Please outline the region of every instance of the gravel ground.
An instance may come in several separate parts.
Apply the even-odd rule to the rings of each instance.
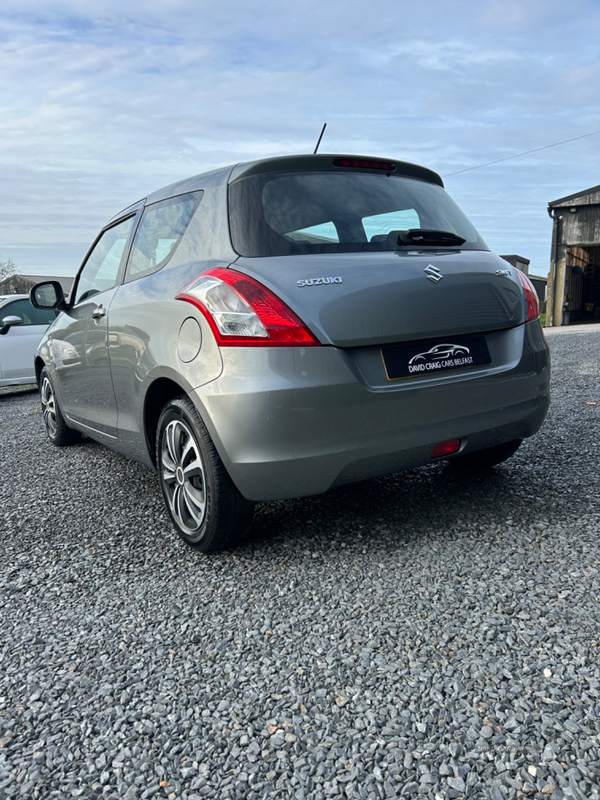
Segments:
[[[522,798],[600,798],[600,546],[600,479],[597,466],[600,449],[600,333],[584,332],[550,337],[553,354],[553,404],[543,434],[526,442],[513,459],[495,470],[466,477],[440,464],[332,491],[325,496],[259,506],[249,541],[227,552],[207,557],[184,547],[170,528],[154,474],[90,441],[62,451],[46,443],[35,392],[0,389],[2,483],[0,487],[0,798],[165,798],[169,800],[293,798]]]

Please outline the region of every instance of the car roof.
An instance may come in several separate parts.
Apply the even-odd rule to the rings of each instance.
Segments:
[[[105,227],[112,224],[127,214],[135,213],[140,207],[185,193],[206,189],[211,186],[227,184],[257,174],[276,172],[315,170],[338,172],[346,168],[356,172],[371,174],[377,171],[369,167],[341,167],[333,162],[347,159],[355,161],[389,163],[394,166],[394,175],[413,178],[444,187],[443,181],[440,175],[432,170],[416,164],[395,159],[385,159],[380,157],[329,153],[330,154],[303,154],[268,158],[230,165],[189,177],[156,190],[117,213],[106,223]]]
[[[29,295],[25,294],[11,294],[9,295],[0,295],[0,305],[4,305],[6,302],[21,299],[27,299]]]

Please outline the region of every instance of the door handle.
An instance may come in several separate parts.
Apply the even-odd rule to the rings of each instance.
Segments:
[[[103,306],[99,306],[93,310],[91,317],[95,319],[100,319],[106,315],[106,310]]]

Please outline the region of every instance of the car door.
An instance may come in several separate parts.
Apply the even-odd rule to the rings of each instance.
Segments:
[[[65,414],[71,419],[100,433],[116,436],[116,402],[110,373],[108,341],[108,310],[120,279],[122,265],[128,249],[137,216],[133,214],[117,222],[103,231],[88,255],[76,278],[72,294],[72,303],[58,319],[51,332],[53,358],[56,371],[57,387]]]
[[[0,320],[8,316],[18,316],[21,320],[21,324],[12,326],[5,335],[0,337],[0,385],[9,385],[13,383],[35,383],[34,354],[47,327],[55,318],[55,312],[50,310],[35,309],[27,298],[21,298],[5,303],[0,309]]]

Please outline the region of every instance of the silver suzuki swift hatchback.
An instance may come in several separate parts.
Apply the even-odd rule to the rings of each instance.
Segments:
[[[360,156],[305,155],[238,164],[176,183],[123,210],[103,228],[80,268],[68,302],[57,282],[44,282],[31,289],[32,304],[58,313],[37,351],[35,363],[47,436],[57,446],[72,444],[85,434],[157,470],[171,520],[185,542],[205,552],[226,547],[247,528],[255,502],[313,495],[339,485],[447,459],[468,467],[491,466],[511,457],[523,439],[539,431],[549,405],[549,354],[538,316],[537,296],[527,277],[494,254],[446,192],[438,174],[411,163]]]

